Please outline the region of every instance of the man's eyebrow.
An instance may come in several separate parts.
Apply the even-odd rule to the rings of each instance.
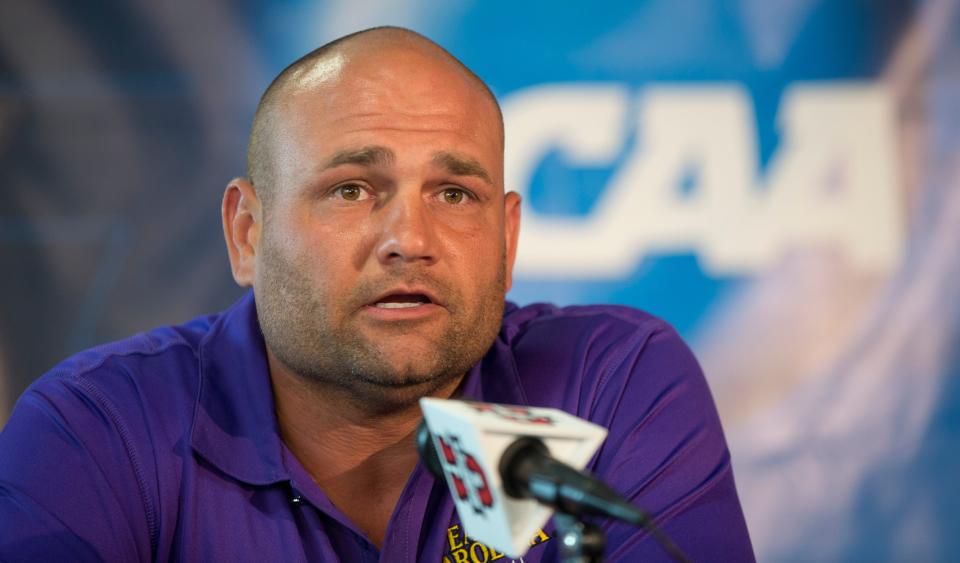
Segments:
[[[451,174],[459,176],[474,176],[482,179],[489,184],[493,184],[491,177],[482,165],[476,160],[470,157],[450,152],[441,151],[433,154],[433,164],[441,167],[447,170]]]
[[[395,155],[393,151],[387,147],[377,146],[367,146],[355,149],[350,149],[337,152],[325,162],[321,169],[324,170],[343,165],[351,164],[362,166],[384,166],[391,165],[395,159]]]

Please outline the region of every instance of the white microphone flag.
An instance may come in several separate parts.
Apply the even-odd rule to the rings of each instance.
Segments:
[[[549,518],[552,510],[531,499],[518,499],[508,496],[504,490],[499,468],[501,457],[507,447],[523,435],[543,440],[553,458],[582,470],[606,437],[607,429],[557,409],[494,404],[468,401],[421,398],[420,404],[458,513],[468,536],[511,557],[521,557],[530,546],[533,537]]]

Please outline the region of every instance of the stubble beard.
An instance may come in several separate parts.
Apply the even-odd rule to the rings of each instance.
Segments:
[[[275,358],[294,374],[319,389],[333,392],[371,413],[385,413],[409,407],[420,398],[452,385],[483,357],[495,339],[502,321],[504,303],[505,259],[500,261],[495,282],[481,290],[475,312],[462,311],[467,306],[460,291],[433,278],[421,271],[395,275],[349,289],[342,300],[347,306],[338,309],[347,313],[339,327],[329,311],[338,307],[326,301],[329,293],[314,285],[304,273],[305,269],[288,260],[265,236],[262,240],[262,271],[255,291],[257,315],[266,345]],[[421,283],[438,289],[444,297],[451,320],[446,330],[430,342],[425,353],[393,363],[385,352],[349,323],[358,321],[353,315],[362,304],[364,296],[375,296],[374,292],[398,283],[409,284]],[[391,338],[390,331],[399,336],[418,329],[416,322],[393,326],[380,340]]]

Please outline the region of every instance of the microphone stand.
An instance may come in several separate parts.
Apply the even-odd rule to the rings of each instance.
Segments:
[[[604,533],[600,527],[582,520],[573,515],[557,511],[554,516],[558,537],[561,543],[559,550],[562,563],[602,563],[606,540]]]

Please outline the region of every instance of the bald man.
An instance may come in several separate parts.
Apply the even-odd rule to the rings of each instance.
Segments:
[[[643,312],[617,307],[518,307],[507,302],[520,222],[519,197],[503,190],[503,123],[495,97],[478,77],[435,43],[406,29],[380,28],[349,35],[312,52],[285,69],[264,93],[253,122],[246,177],[229,182],[222,203],[223,227],[234,279],[252,291],[224,312],[80,353],[39,380],[23,395],[0,439],[0,558],[31,560],[344,561],[488,561],[503,556],[465,536],[445,487],[419,465],[412,436],[421,416],[417,401],[426,396],[561,408],[609,428],[610,437],[589,468],[656,516],[660,525],[695,560],[749,561],[753,558],[716,412],[697,363],[670,327]],[[605,521],[610,560],[659,560],[667,556],[653,540],[631,527]],[[558,545],[551,525],[535,535],[525,561],[556,561]]]

